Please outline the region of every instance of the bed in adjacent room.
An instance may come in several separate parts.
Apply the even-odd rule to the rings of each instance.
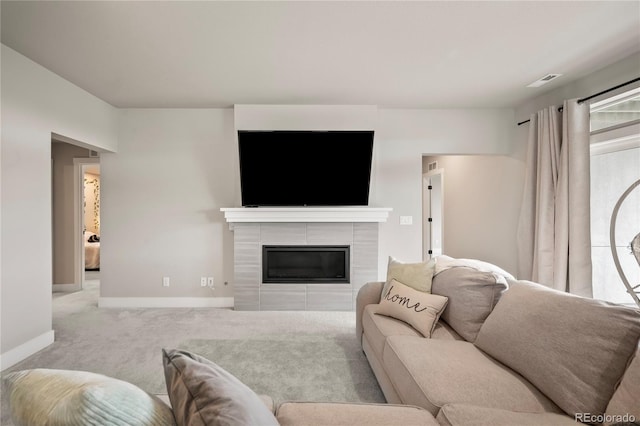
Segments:
[[[100,270],[100,236],[94,233],[85,230],[84,235],[85,259],[85,270]]]

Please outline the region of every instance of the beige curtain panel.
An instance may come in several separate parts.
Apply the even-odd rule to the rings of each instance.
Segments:
[[[585,103],[579,105],[576,100],[565,101],[561,113],[555,105],[531,115],[527,154],[525,183],[518,229],[518,278],[535,281],[556,289],[587,297],[592,297],[591,273],[590,192],[589,106]]]

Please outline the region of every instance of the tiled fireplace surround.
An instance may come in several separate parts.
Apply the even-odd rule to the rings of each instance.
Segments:
[[[234,234],[234,309],[239,310],[298,310],[321,311],[351,311],[355,309],[355,300],[358,291],[366,282],[378,280],[378,224],[385,221],[390,209],[360,208],[342,209],[320,208],[302,208],[286,209],[282,208],[254,209],[231,208],[223,210]],[[350,283],[327,284],[289,283],[284,284],[262,283],[262,245],[350,245]]]

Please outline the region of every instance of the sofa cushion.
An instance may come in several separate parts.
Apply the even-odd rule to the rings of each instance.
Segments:
[[[610,417],[612,421],[606,424],[628,421],[617,416],[633,416],[636,421],[640,421],[640,350],[635,355],[629,366],[626,370],[618,387],[610,400],[605,413]]]
[[[435,416],[443,405],[450,403],[468,403],[481,406],[535,412],[549,411],[559,412],[558,407],[521,376],[493,359],[468,342],[462,341],[427,339],[410,336],[391,336],[387,339],[383,354],[383,360],[386,371],[403,403],[424,407]]]
[[[482,407],[468,404],[446,404],[440,411],[437,416],[437,420],[441,426],[512,426],[516,425],[521,426],[576,426],[577,424],[574,419],[564,414],[541,412],[537,413],[512,411],[510,410]]]
[[[449,301],[441,317],[446,322],[461,336],[469,342],[474,342],[482,325],[495,306],[507,287],[506,282],[496,280],[496,276],[489,272],[483,272],[467,267],[452,267],[441,272],[434,276],[432,283],[432,293],[448,297]]]
[[[380,314],[389,316],[404,321],[420,332],[425,337],[430,338],[433,330],[442,312],[446,306],[448,300],[446,297],[418,291],[392,278],[387,289],[382,295],[378,310]]]
[[[163,351],[163,361],[166,385],[178,426],[187,425],[232,425],[241,424],[278,425],[277,421],[273,414],[253,391],[228,372],[216,364],[198,355],[185,351],[172,349]]]
[[[379,304],[365,306],[362,320],[363,328],[369,342],[377,357],[381,360],[386,339],[388,336],[399,335],[404,335],[422,337],[421,333],[405,322],[385,315],[378,314],[380,306]],[[431,336],[432,339],[456,340],[463,340],[460,336],[446,324],[438,320]]]
[[[431,260],[422,262],[410,263],[402,262],[390,256],[388,261],[387,276],[387,282],[383,290],[383,294],[385,293],[390,281],[395,279],[402,283],[419,291],[426,292],[431,292],[431,287],[435,266],[435,261]]]
[[[483,325],[475,342],[476,346],[524,376],[571,416],[578,413],[604,413],[616,385],[637,347],[640,336],[640,311],[605,302],[558,292],[535,283],[510,281],[510,286]]]
[[[9,373],[4,379],[6,386],[12,420],[17,425],[82,426],[92,424],[128,424],[156,426],[175,424],[171,409],[158,398],[147,393],[133,384],[99,374],[82,371],[46,369],[33,369]]]
[[[422,408],[404,405],[352,403],[290,402],[283,402],[277,409],[276,416],[281,426],[293,426],[297,425],[312,426],[342,426],[362,425],[373,426],[406,425],[437,426],[439,425],[430,413]]]

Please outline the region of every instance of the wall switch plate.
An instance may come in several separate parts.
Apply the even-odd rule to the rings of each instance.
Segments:
[[[215,287],[214,286],[214,278],[212,277],[208,277],[207,282],[207,286],[211,288]]]
[[[412,216],[400,216],[400,225],[412,225],[413,221],[413,220]]]
[[[201,287],[206,287],[207,285],[207,277],[201,277],[201,279],[200,283]]]
[[[170,285],[170,277],[166,276],[164,277],[162,282],[164,287],[169,287]]]

